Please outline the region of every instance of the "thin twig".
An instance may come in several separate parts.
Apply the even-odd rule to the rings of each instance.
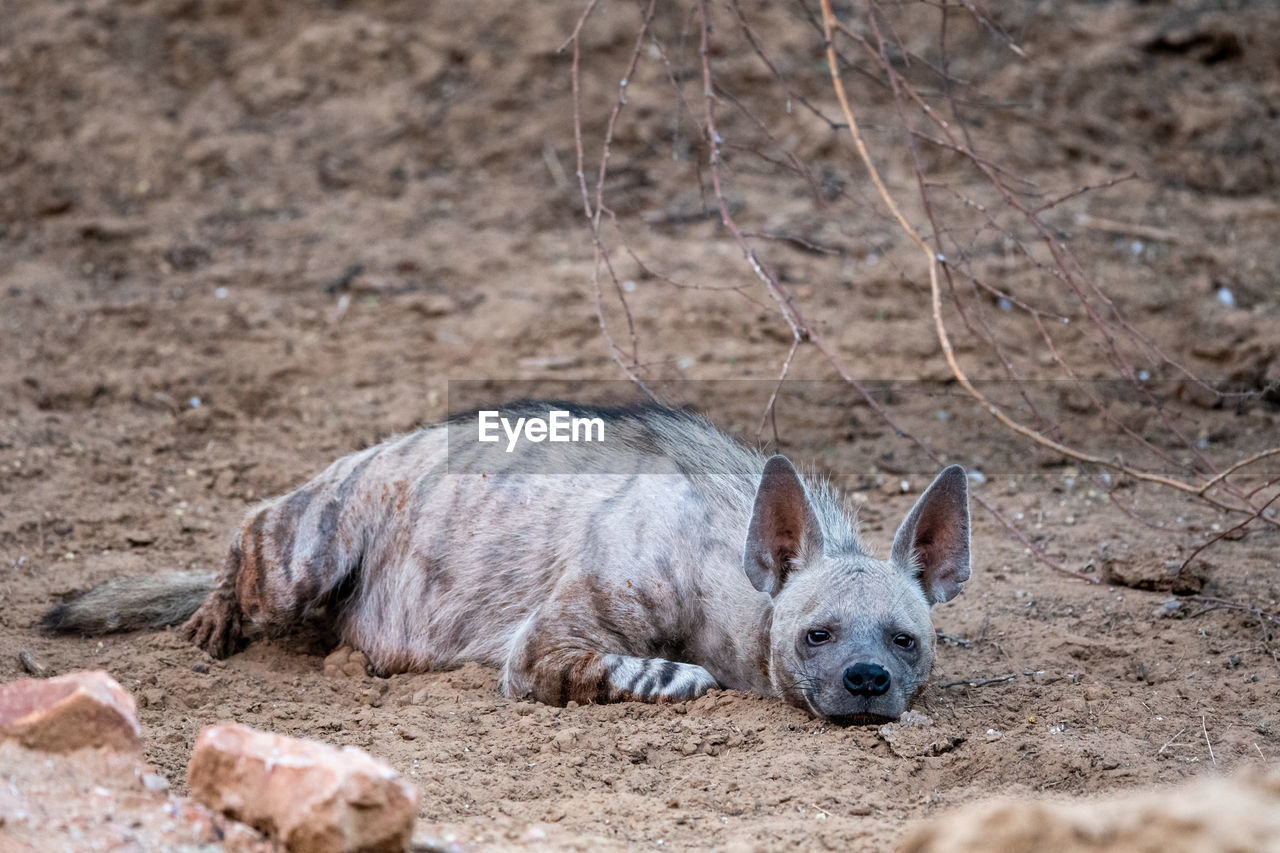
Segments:
[[[1186,731],[1186,727],[1184,727],[1168,741],[1157,751],[1157,755],[1163,754],[1166,749],[1171,746],[1176,745],[1177,739]]]
[[[940,688],[947,688],[963,686],[977,688],[993,684],[1012,681],[1021,676],[1032,676],[1044,673],[1039,670],[1029,670],[1020,672],[1011,673],[1007,675],[975,680],[960,680],[942,683],[936,686]]]
[[[1258,606],[1213,596],[1197,594],[1186,597],[1187,599],[1204,603],[1210,606],[1190,615],[1190,619],[1216,609],[1237,610],[1250,613],[1256,616],[1260,619],[1280,625],[1280,616],[1263,610]]]
[[[1258,508],[1253,515],[1232,527],[1222,531],[1197,547],[1183,562],[1180,569],[1185,569],[1196,556],[1217,542],[1242,530],[1253,521],[1261,516],[1264,511],[1273,503],[1280,499],[1280,492],[1277,493]]]

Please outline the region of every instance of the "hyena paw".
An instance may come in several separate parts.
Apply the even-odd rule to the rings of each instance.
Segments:
[[[182,627],[183,635],[214,658],[222,659],[234,652],[241,635],[241,625],[239,609],[232,597],[220,595],[215,591]]]
[[[691,700],[702,695],[708,690],[718,686],[716,679],[702,666],[659,659],[621,658],[611,673],[611,684],[625,697],[650,702],[675,702]]]
[[[694,699],[700,697],[709,690],[720,686],[716,679],[707,670],[700,666],[687,664],[679,664],[685,672],[681,695],[672,697],[681,701]]]

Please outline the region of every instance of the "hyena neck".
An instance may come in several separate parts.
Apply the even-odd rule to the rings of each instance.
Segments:
[[[773,604],[770,598],[756,594],[746,594],[721,602],[707,614],[715,624],[715,630],[704,632],[707,637],[716,638],[715,646],[701,657],[708,661],[707,666],[723,686],[764,695],[774,695],[772,670],[771,635],[773,620]]]
[[[749,659],[750,670],[757,681],[753,686],[753,692],[763,695],[772,695],[777,693],[774,683],[774,673],[771,637],[773,621],[773,605],[771,600],[764,603],[753,634]]]

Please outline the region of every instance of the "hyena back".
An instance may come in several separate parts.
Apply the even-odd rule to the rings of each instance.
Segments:
[[[450,430],[475,431],[468,418],[398,437],[341,459],[302,487],[250,510],[209,593],[183,627],[188,637],[217,658],[232,653],[243,637],[323,620],[383,674],[440,669],[473,660],[501,668],[504,694],[549,702],[671,701],[693,698],[716,685],[784,698],[821,716],[852,722],[899,717],[927,678],[934,657],[929,605],[955,596],[969,575],[969,523],[964,471],[953,465],[938,476],[899,528],[889,561],[872,559],[859,542],[852,517],[826,483],[801,477],[783,456],[768,458],[739,444],[697,416],[658,407],[607,410],[554,403],[503,409],[507,416],[558,408],[607,420],[605,444],[532,445],[513,459],[473,444],[450,447]],[[45,624],[58,631],[90,630],[111,595],[91,593],[51,611]]]

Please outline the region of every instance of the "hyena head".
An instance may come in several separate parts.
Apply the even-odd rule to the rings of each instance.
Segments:
[[[777,455],[767,462],[755,500],[744,556],[744,569],[756,588],[773,596],[773,617],[770,640],[770,677],[775,690],[794,704],[839,723],[867,723],[896,719],[905,711],[929,675],[933,663],[935,634],[930,617],[930,605],[956,597],[970,574],[968,497],[965,471],[957,465],[945,469],[923,493],[897,530],[889,560],[877,560],[861,552],[850,520],[825,493],[808,495],[792,464]]]

